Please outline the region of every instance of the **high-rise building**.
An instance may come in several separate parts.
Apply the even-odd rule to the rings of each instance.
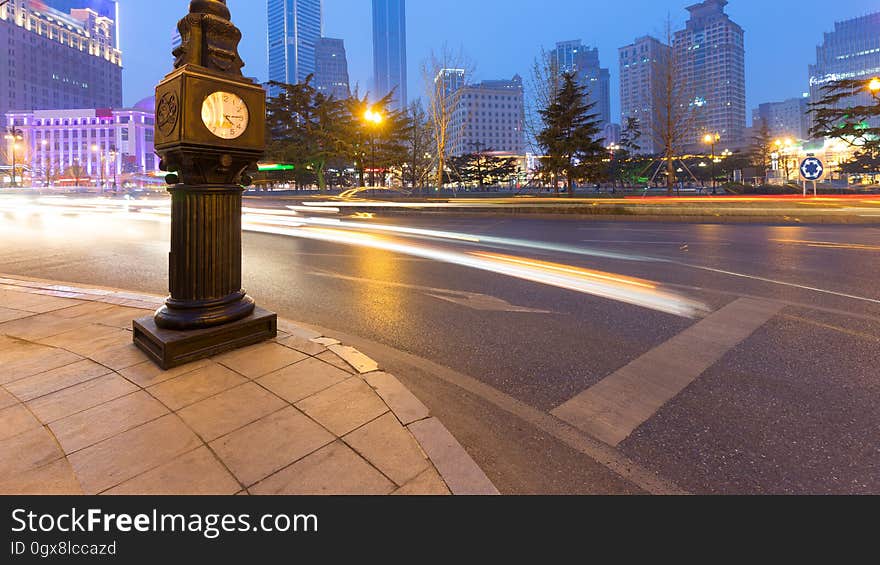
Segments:
[[[466,73],[464,69],[441,69],[434,81],[436,86],[438,82],[442,81],[443,96],[445,100],[452,100],[452,95],[461,88],[465,87]]]
[[[29,111],[43,109],[106,108],[122,106],[122,55],[116,39],[116,21],[87,7],[93,3],[87,0],[67,3],[77,7],[65,13],[38,0],[17,0],[0,6],[0,43],[3,47],[4,55],[0,60],[0,117],[10,111]],[[115,13],[115,2],[108,3]]]
[[[880,11],[868,15],[841,22],[835,23],[833,32],[824,34],[824,42],[816,49],[816,63],[809,66],[810,95],[813,100],[818,102],[822,97],[822,87],[832,82],[845,79],[866,80],[880,75]],[[872,103],[870,95],[867,90],[851,99],[840,100],[840,107],[851,107],[855,105],[867,105]],[[871,124],[875,127],[880,127],[880,119]]]
[[[321,38],[316,47],[316,68],[314,85],[318,92],[336,99],[347,99],[350,95],[350,85],[347,58],[343,39]]]
[[[675,33],[673,46],[678,66],[676,79],[688,87],[693,94],[694,123],[683,143],[692,150],[700,149],[702,137],[708,134],[718,134],[725,148],[739,148],[745,144],[746,113],[745,62],[744,31],[724,12],[728,0],[706,0],[686,8],[691,13],[685,29]]]
[[[621,120],[621,124],[625,126],[631,118],[637,119],[642,135],[637,141],[640,154],[655,155],[663,151],[661,144],[657,142],[655,132],[655,121],[661,113],[657,106],[661,105],[670,57],[670,47],[649,35],[637,39],[631,44],[619,49]]]
[[[599,118],[601,127],[611,123],[611,117],[610,70],[601,67],[598,49],[585,46],[581,40],[558,42],[555,48],[550,54],[551,63],[558,72],[574,73],[579,83],[588,88],[590,101],[595,104],[593,111]]]
[[[322,0],[268,0],[268,34],[269,80],[286,84],[297,84],[305,81],[308,76],[315,74],[316,46],[322,35]],[[275,94],[277,89],[269,88],[270,94]]]
[[[381,98],[394,91],[392,108],[403,109],[407,106],[407,60],[405,0],[373,0],[372,7],[373,27],[374,98]]]
[[[450,155],[455,156],[476,152],[491,152],[515,155],[525,155],[524,123],[525,119],[523,82],[521,76],[517,75],[510,80],[493,80],[471,85],[463,86],[454,98],[455,105],[450,122]],[[449,77],[457,77],[456,73]]]
[[[798,140],[808,140],[810,123],[808,111],[809,95],[778,102],[760,104],[758,108],[753,110],[753,132],[756,134],[761,131],[762,127],[766,126],[769,134],[775,138],[792,138]]]

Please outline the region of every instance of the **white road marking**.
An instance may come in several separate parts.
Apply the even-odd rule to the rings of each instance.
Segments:
[[[438,299],[479,311],[485,311],[544,314],[555,314],[556,312],[514,305],[502,299],[484,294],[414,285],[381,280],[353,277],[326,271],[313,271],[307,274],[315,276],[397,288],[404,288],[419,291],[430,297]]]
[[[739,299],[654,349],[552,411],[553,415],[611,446],[617,446],[723,357],[730,350],[745,340],[784,308],[785,304],[751,299]]]

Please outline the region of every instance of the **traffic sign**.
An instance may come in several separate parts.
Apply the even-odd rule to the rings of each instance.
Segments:
[[[819,159],[815,157],[808,157],[801,163],[800,170],[801,177],[808,181],[817,181],[821,179],[825,171],[823,162]]]

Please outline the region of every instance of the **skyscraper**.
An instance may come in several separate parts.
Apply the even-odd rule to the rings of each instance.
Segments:
[[[551,53],[551,62],[559,72],[574,73],[579,83],[588,88],[591,102],[596,103],[593,112],[598,115],[602,129],[611,122],[610,71],[606,68],[601,68],[598,49],[585,46],[581,40],[558,42],[555,49]]]
[[[798,140],[809,140],[809,116],[808,111],[809,95],[778,102],[760,104],[758,108],[753,110],[753,128],[755,132],[760,132],[762,127],[766,126],[769,134],[774,138],[792,138]]]
[[[707,134],[718,134],[724,147],[733,148],[745,145],[746,111],[744,30],[731,20],[724,10],[728,0],[706,0],[686,8],[691,13],[685,29],[675,33],[674,40],[675,57],[681,66],[677,80],[688,86],[693,93],[694,124],[684,142],[687,147],[697,151],[701,146],[701,138]]]
[[[407,69],[405,0],[373,0],[373,46],[375,98],[381,98],[393,91],[394,95],[392,107],[396,109],[404,109],[407,104]]]
[[[655,138],[655,122],[662,113],[658,106],[662,106],[661,100],[670,61],[670,47],[649,35],[637,39],[631,44],[619,49],[621,122],[624,127],[631,117],[638,120],[642,137],[636,142],[640,146],[639,153],[650,155],[659,154],[664,148]]]
[[[87,6],[63,12],[36,0],[20,0],[0,6],[0,45],[4,46],[4,56],[0,58],[0,76],[5,77],[0,83],[0,117],[10,111],[26,111],[50,109],[107,108],[122,106],[122,55],[116,40],[116,22],[87,7],[92,3],[86,0],[69,3],[74,6]]]
[[[822,99],[822,87],[832,82],[845,79],[866,80],[880,75],[880,11],[865,16],[835,23],[833,32],[825,33],[823,44],[817,47],[816,63],[809,66],[811,97],[814,102]],[[865,91],[859,95],[840,102],[840,107],[850,107],[854,105],[867,105],[871,103],[870,93]],[[879,120],[873,126],[880,126]]]
[[[293,84],[304,82],[308,76],[315,73],[315,48],[322,35],[322,0],[268,0],[268,34],[269,80],[282,83]],[[270,88],[271,95],[275,89]]]
[[[343,39],[321,38],[316,47],[316,68],[314,85],[318,92],[336,99],[347,99],[350,95],[350,88],[348,67],[345,47]]]

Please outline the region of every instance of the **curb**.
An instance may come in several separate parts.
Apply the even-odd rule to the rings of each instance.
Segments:
[[[381,370],[379,363],[352,347],[342,345],[338,340],[324,336],[285,319],[279,319],[278,330],[285,335],[279,336],[278,341],[295,340],[299,346],[313,347],[332,352],[354,370],[356,375],[375,391],[419,445],[453,495],[499,495],[498,490],[447,428],[436,418],[431,416],[429,409],[394,376]],[[166,300],[161,296],[135,293],[109,288],[87,288],[48,280],[0,274],[0,289],[146,309],[156,309]]]

